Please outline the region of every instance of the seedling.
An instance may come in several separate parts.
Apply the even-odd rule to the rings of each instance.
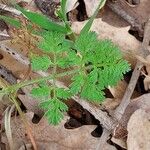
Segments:
[[[0,94],[8,94],[10,95],[16,93],[21,88],[30,85],[35,84],[38,86],[32,89],[31,94],[35,98],[39,99],[40,103],[40,107],[45,110],[45,115],[50,123],[54,125],[58,124],[63,117],[63,112],[67,111],[69,107],[63,102],[75,95],[80,95],[80,97],[90,102],[101,103],[105,99],[105,95],[103,90],[109,86],[113,86],[117,84],[117,82],[123,78],[123,74],[125,74],[130,68],[127,61],[123,60],[121,53],[118,47],[109,40],[98,40],[96,33],[89,31],[93,21],[97,14],[99,9],[105,4],[105,0],[101,0],[101,1],[97,9],[93,15],[82,30],[79,36],[75,36],[71,29],[69,24],[67,20],[65,8],[66,4],[66,0],[61,0],[61,8],[57,11],[60,18],[64,24],[57,24],[51,21],[46,17],[42,15],[25,10],[17,6],[17,9],[21,11],[26,17],[30,22],[27,26],[27,28],[31,28],[31,23],[39,27],[41,30],[36,30],[31,33],[35,34],[41,37],[39,42],[35,45],[40,49],[42,54],[39,55],[31,50],[30,56],[32,71],[38,71],[40,70],[45,71],[52,70],[52,73],[48,76],[35,79],[28,81],[21,82],[15,85],[9,86],[1,90]],[[67,89],[57,87],[56,82],[60,77],[71,77],[72,82]],[[17,28],[21,28],[21,21],[6,17],[0,16],[5,20]],[[61,73],[58,73],[58,68],[61,68]],[[48,82],[50,79],[54,82],[51,84]]]

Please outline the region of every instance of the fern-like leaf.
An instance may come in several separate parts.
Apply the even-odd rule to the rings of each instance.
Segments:
[[[123,78],[123,74],[125,74],[130,68],[127,62],[123,59],[118,47],[113,44],[110,40],[104,40],[98,41],[96,33],[92,32],[88,32],[81,35],[79,36],[75,42],[75,47],[77,51],[81,56],[80,64],[81,70],[80,74],[72,78],[73,82],[70,86],[71,86],[71,91],[73,91],[72,93],[76,94],[79,92],[81,95],[81,97],[91,101],[98,102],[99,102],[104,99],[104,94],[103,90],[109,86],[115,86],[117,82]]]
[[[44,87],[33,88],[31,92],[31,95],[36,98],[46,98],[50,96],[50,91],[51,91],[50,87],[46,86],[42,86]]]
[[[47,117],[49,123],[54,124],[52,125],[57,125],[61,120],[63,117],[63,112],[67,111],[68,109],[67,105],[62,102],[62,101],[57,98],[53,99],[52,99],[44,101],[40,103],[40,107],[46,110],[45,116]]]
[[[58,88],[56,89],[57,95],[58,98],[67,100],[67,99],[71,98],[72,95],[70,91],[66,89],[60,88]]]
[[[31,66],[34,71],[42,70],[45,71],[51,66],[54,64],[52,63],[50,58],[48,58],[50,57],[46,55],[44,56],[32,56],[31,59]]]

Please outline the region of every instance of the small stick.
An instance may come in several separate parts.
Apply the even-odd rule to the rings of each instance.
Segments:
[[[127,88],[120,104],[115,111],[114,116],[117,120],[120,120],[125,110],[130,102],[131,97],[134,90],[137,82],[140,75],[141,69],[143,67],[143,63],[141,61],[137,60],[137,63],[131,77],[129,84]],[[147,48],[149,46],[150,36],[150,19],[149,19],[145,27],[144,33],[144,37],[143,42],[141,48],[141,54],[142,54],[144,58],[148,55],[149,55],[149,52]]]
[[[107,113],[101,110],[100,109],[98,106],[94,106],[94,105],[90,103],[85,100],[78,98],[80,97],[75,96],[73,97],[72,98],[72,99],[79,103],[83,108],[87,110],[97,119],[98,119],[104,128],[111,132],[115,127],[117,124],[118,123],[117,120],[116,120],[109,116],[108,115]]]
[[[108,145],[107,141],[109,138],[110,132],[108,130],[104,129],[103,132],[103,133],[98,144],[96,148],[96,150],[106,150],[104,148],[107,143]]]

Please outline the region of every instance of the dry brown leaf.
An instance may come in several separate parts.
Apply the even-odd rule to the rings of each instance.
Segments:
[[[107,141],[109,140],[110,132],[108,130],[104,129],[103,132],[103,133],[100,139],[97,147],[96,150],[115,150],[117,149],[113,146],[110,145],[110,143],[109,145]]]
[[[148,63],[145,64],[146,68],[147,74],[144,80],[144,86],[145,90],[146,90],[150,89],[150,55],[148,55],[145,59],[145,61]]]
[[[66,12],[69,12],[77,7],[79,3],[78,4],[78,0],[67,0],[66,8]]]
[[[125,149],[127,149],[127,145],[125,140],[123,139],[117,139],[113,137],[112,136],[111,141],[116,144]]]
[[[33,87],[34,86],[30,86],[22,88],[22,91],[25,93],[23,95],[21,94],[18,95],[18,97],[26,108],[27,110],[33,112],[40,117],[42,117],[44,112],[39,108],[39,103],[40,101],[39,100],[32,97],[31,94],[30,94]]]
[[[113,10],[115,12],[121,17],[125,19],[130,25],[131,23],[132,29],[130,30],[138,32],[139,36],[142,37],[143,37],[144,26],[147,21],[149,18],[150,12],[150,8],[149,10],[150,5],[149,0],[141,0],[143,1],[137,0],[115,0],[115,2],[110,2],[113,0],[109,1],[108,0],[107,6]],[[130,4],[134,4],[133,3],[138,5],[132,5]],[[113,22],[112,19],[111,22]]]
[[[99,2],[101,1],[99,0],[84,0],[85,5],[86,9],[86,10],[88,17],[92,16],[92,15],[98,6]]]
[[[42,150],[84,150],[82,149],[91,150],[95,150],[97,147],[99,143],[100,138],[95,138],[91,136],[91,132],[95,129],[95,126],[94,125],[84,126],[71,130],[65,129],[64,126],[65,121],[66,123],[67,117],[57,126],[53,126],[48,124],[47,120],[44,119],[46,118],[42,118],[40,122],[37,124],[33,124],[31,121],[33,114],[31,113],[27,113],[27,115],[26,115],[30,123],[32,130],[32,132],[34,136],[37,143],[39,149]],[[14,118],[11,123],[13,136],[14,140],[15,141],[17,146],[16,149],[17,149],[22,146],[23,140],[26,144],[28,143],[29,144],[30,143],[28,139],[27,141],[26,133],[24,129],[22,121],[21,122],[20,117],[17,117],[16,120]],[[106,146],[108,150],[116,150],[116,148],[108,144]]]
[[[112,104],[110,105],[115,107],[111,107],[114,109],[119,105],[121,101],[127,87],[127,81],[126,83],[123,79],[122,81],[119,81],[117,85],[112,87],[108,87],[109,90],[113,96],[115,100],[111,102],[108,103]],[[132,95],[132,98],[136,98],[141,95],[137,92],[135,90]],[[107,102],[106,103],[107,105]]]
[[[11,49],[17,50],[19,49],[20,51],[18,52],[19,54],[21,50],[20,50],[22,48],[21,43],[19,48],[16,44],[11,44],[10,40],[7,41],[3,42],[4,41],[0,42],[0,54],[4,57],[0,60],[1,62],[0,64],[4,66],[9,70],[13,72],[14,75],[18,78],[19,78],[23,75],[26,74],[27,70],[28,70],[28,66],[27,66],[22,63],[18,62],[18,60],[13,58],[12,56],[16,54],[14,53],[10,50],[9,49],[11,46]],[[6,51],[2,50],[4,46],[3,47],[3,43],[4,45],[6,44],[7,46]]]
[[[141,0],[139,5],[137,7],[131,8],[135,13],[137,17],[138,15],[139,19],[140,17],[141,23],[145,23],[147,20],[148,19],[149,19],[150,15],[150,11],[149,7],[150,9],[150,4],[149,0]],[[128,10],[128,14],[130,12],[129,8]]]
[[[148,75],[146,75],[144,81],[144,87],[146,91],[150,89],[150,76]]]
[[[127,134],[127,125],[129,120],[131,116],[136,110],[141,109],[142,109],[148,112],[150,111],[150,94],[145,94],[137,98],[132,100],[131,102],[127,107],[120,121],[119,120],[120,124],[115,128],[114,133],[114,137],[118,138],[122,138],[126,136]]]
[[[140,50],[141,43],[134,37],[128,33],[130,26],[121,28],[118,28],[110,25],[103,21],[102,20],[101,18],[97,18],[99,19],[95,19],[91,28],[91,30],[96,32],[98,34],[98,38],[101,39],[109,39],[117,45],[119,46],[125,57],[131,64],[133,66],[135,65],[136,61],[135,55],[140,55],[139,48]],[[87,21],[83,21],[85,22],[74,22],[72,25],[72,30],[78,34],[79,34],[81,30]]]
[[[106,110],[111,111],[115,109],[119,104],[121,100],[122,99],[117,99],[113,98],[115,99],[110,98],[106,98],[104,102],[102,102],[102,108],[103,106]]]
[[[110,91],[114,98],[118,99],[122,99],[123,96],[126,88],[127,87],[127,83],[123,80],[121,81],[119,81],[116,86],[112,87],[108,87],[109,91]]]
[[[148,112],[147,114],[144,110],[138,109],[140,110],[135,111],[133,115],[131,117],[128,123],[128,128],[127,126],[128,132],[127,144],[128,150],[149,150],[150,148],[150,120],[149,122],[150,116]]]

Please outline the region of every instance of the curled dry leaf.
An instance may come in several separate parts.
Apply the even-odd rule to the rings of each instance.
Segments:
[[[145,90],[149,90],[150,88],[150,55],[149,55],[145,58],[144,58],[141,56],[137,56],[135,57],[145,65],[147,74],[146,75],[143,71],[142,74],[145,75],[144,84],[144,86]]]
[[[66,12],[69,12],[77,7],[79,3],[78,4],[78,0],[67,0],[66,8]]]
[[[92,15],[98,6],[99,2],[101,1],[99,0],[84,0],[85,5],[86,9],[86,10],[88,17],[92,16]]]
[[[91,136],[91,132],[95,129],[95,126],[94,125],[84,126],[77,128],[73,130],[69,130],[64,128],[64,124],[66,121],[68,117],[65,117],[63,121],[57,126],[53,126],[48,124],[47,120],[43,118],[41,120],[38,124],[33,124],[32,121],[33,113],[27,113],[26,116],[28,118],[35,140],[37,143],[39,149],[42,150],[68,150],[76,150],[74,149],[81,150],[85,149],[88,150],[95,150],[97,147],[99,143],[100,138],[95,138]],[[16,145],[17,145],[16,149],[17,149],[22,146],[23,140],[26,144],[30,142],[25,135],[26,135],[26,130],[25,132],[24,127],[20,117],[15,118],[17,119],[12,119],[11,124],[14,141],[16,141]],[[108,150],[116,150],[116,148],[115,147],[108,144],[106,146]]]
[[[118,100],[118,104],[120,104],[120,101],[122,99],[122,98],[127,87],[127,82],[124,80],[120,80],[122,81],[119,81],[117,85],[113,87],[108,87],[109,90],[115,99],[119,99],[121,99],[119,100]],[[138,94],[135,90],[133,94],[132,93],[132,98],[136,98],[136,97],[140,96],[139,93]]]
[[[128,150],[149,150],[150,148],[150,120],[149,122],[150,117],[149,113],[145,113],[147,112],[141,109],[140,109],[136,111],[135,111],[133,115],[131,117],[128,123],[128,128],[127,126],[128,132],[127,144]]]
[[[144,80],[144,84],[145,90],[146,90],[150,89],[150,56],[149,54],[146,58],[146,63],[147,61],[146,65],[145,63],[147,74]]]
[[[148,75],[146,75],[144,81],[144,87],[146,91],[150,89],[150,76]]]
[[[121,99],[123,97],[125,89],[126,89],[127,85],[127,83],[123,80],[121,81],[119,81],[117,85],[114,87],[108,87],[109,91],[110,91],[114,98]]]
[[[97,33],[99,38],[102,39],[109,39],[117,45],[119,46],[122,51],[124,55],[125,59],[127,59],[132,66],[135,66],[136,60],[135,54],[136,55],[140,55],[139,48],[140,50],[141,44],[138,40],[128,33],[130,26],[121,28],[118,28],[110,25],[105,22],[104,23],[100,17],[99,19],[95,19],[92,26],[91,30],[96,32]],[[79,34],[83,26],[85,25],[86,21],[82,22],[74,22],[72,25],[72,29],[78,34]]]

